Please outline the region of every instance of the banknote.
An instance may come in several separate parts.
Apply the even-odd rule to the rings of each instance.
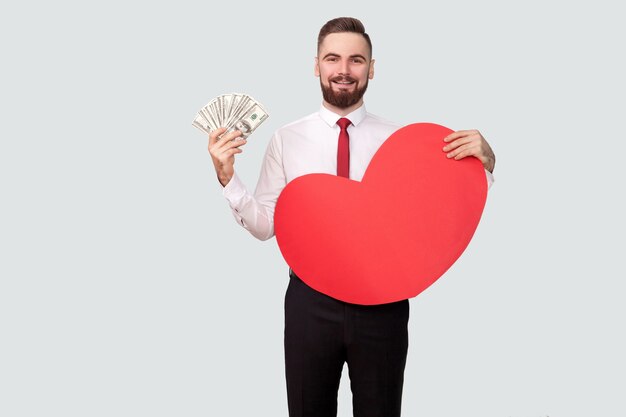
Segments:
[[[194,119],[192,123],[193,126],[204,132],[208,134],[214,129],[206,119],[199,113],[198,113]]]
[[[259,125],[269,117],[262,107],[255,103],[247,112],[240,117],[237,118],[235,123],[230,127],[228,127],[227,133],[231,131],[238,130],[242,132],[242,138],[246,139]]]
[[[249,95],[240,93],[228,93],[214,98],[197,112],[192,122],[192,126],[207,134],[221,127],[225,127],[228,133],[235,130],[241,130],[243,138],[247,138],[251,133],[269,117],[269,114],[262,104]]]

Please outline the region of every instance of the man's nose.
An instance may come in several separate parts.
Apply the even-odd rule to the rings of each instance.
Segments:
[[[349,75],[350,71],[349,67],[349,63],[346,59],[346,61],[342,61],[340,67],[340,75]]]

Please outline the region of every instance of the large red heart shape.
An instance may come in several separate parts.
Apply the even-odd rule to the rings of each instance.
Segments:
[[[386,140],[373,157],[361,182],[326,174],[310,174],[296,178],[287,185],[279,196],[275,211],[275,230],[277,241],[284,258],[298,276],[310,287],[334,298],[351,303],[369,305],[387,303],[414,297],[431,285],[457,260],[469,243],[479,222],[486,200],[487,187],[484,170],[479,160],[471,157],[460,160],[448,159],[442,150],[443,138],[453,131],[437,124],[415,123],[397,130]]]

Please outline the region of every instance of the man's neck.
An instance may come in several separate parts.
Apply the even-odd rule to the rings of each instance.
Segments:
[[[341,108],[334,106],[330,104],[326,101],[324,100],[323,102],[323,106],[334,113],[335,113],[343,117],[351,113],[363,105],[363,99],[361,99],[360,101],[349,107],[345,108]]]

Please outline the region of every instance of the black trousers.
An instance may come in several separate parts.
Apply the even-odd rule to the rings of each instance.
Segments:
[[[374,306],[365,306],[346,303],[332,298],[310,288],[294,274],[290,272],[290,281],[285,298],[285,356],[289,417],[336,417],[338,389],[344,361],[348,366],[352,396],[354,417],[400,417],[403,381],[408,345],[407,325],[409,314],[409,300]]]

